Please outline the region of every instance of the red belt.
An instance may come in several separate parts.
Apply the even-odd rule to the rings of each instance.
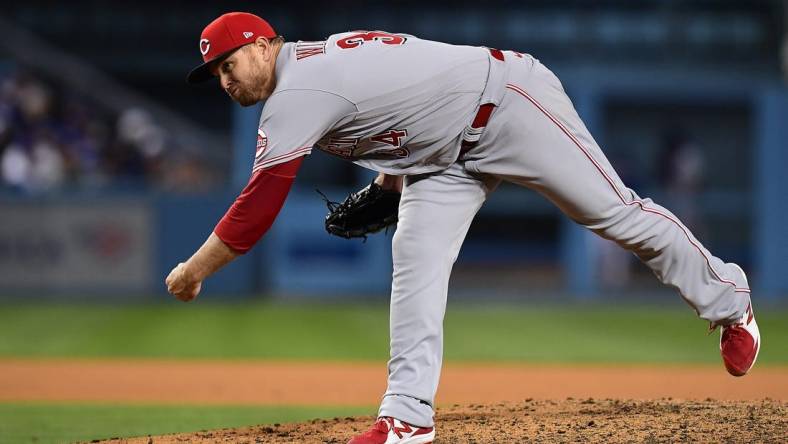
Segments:
[[[460,158],[470,150],[477,145],[482,133],[488,122],[492,112],[495,107],[494,103],[486,103],[480,105],[476,115],[473,120],[470,126],[466,127],[463,133],[462,139],[461,148],[458,158]],[[504,56],[503,52],[497,49],[487,48],[496,60],[504,61]]]
[[[482,133],[488,122],[495,105],[491,103],[487,103],[479,106],[479,109],[471,125],[465,128],[463,135],[459,157],[461,157],[471,149],[478,144],[478,141]]]

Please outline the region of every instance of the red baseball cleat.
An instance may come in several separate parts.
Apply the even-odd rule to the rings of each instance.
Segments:
[[[757,358],[761,344],[759,329],[755,320],[753,311],[750,303],[741,319],[732,324],[721,327],[720,348],[722,358],[726,368],[729,373],[734,376],[743,376],[751,369]],[[734,264],[740,271],[744,276],[744,273],[738,265]]]
[[[347,444],[428,444],[432,443],[435,437],[435,431],[434,427],[427,428],[414,426],[390,417],[380,417],[370,429],[364,433],[351,439]]]
[[[743,376],[751,369],[757,358],[761,344],[759,331],[750,303],[743,317],[736,323],[721,327],[720,348],[722,358],[726,368],[731,375],[736,376]]]

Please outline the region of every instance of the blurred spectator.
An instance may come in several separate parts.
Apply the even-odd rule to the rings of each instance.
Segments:
[[[129,107],[118,115],[105,111],[81,98],[58,90],[33,75],[16,73],[0,79],[0,186],[27,193],[39,193],[70,188],[102,188],[124,186],[167,189],[173,191],[201,191],[213,184],[217,174],[209,170],[199,160],[168,162],[167,157],[179,157],[176,143],[147,110]],[[169,165],[168,174],[164,174],[165,164]]]

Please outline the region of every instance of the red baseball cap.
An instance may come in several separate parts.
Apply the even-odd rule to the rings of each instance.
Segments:
[[[210,63],[221,58],[230,52],[249,43],[254,42],[257,37],[273,38],[277,35],[269,23],[254,14],[242,12],[231,12],[222,15],[206,26],[202,32],[199,43],[199,49],[205,62],[191,70],[187,77],[187,83],[198,83],[210,79],[212,75],[209,69]]]

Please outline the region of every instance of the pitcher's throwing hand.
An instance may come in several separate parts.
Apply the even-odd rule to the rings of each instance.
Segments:
[[[169,293],[170,293],[178,299],[187,303],[193,299],[200,293],[202,281],[196,281],[188,274],[184,263],[179,263],[169,274],[165,281]]]

